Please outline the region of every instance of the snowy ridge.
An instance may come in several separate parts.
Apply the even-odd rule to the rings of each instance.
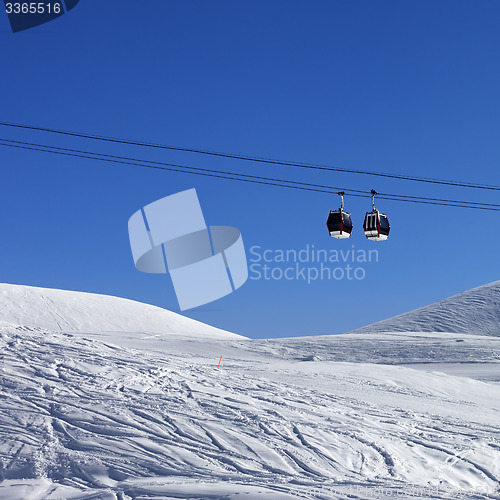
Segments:
[[[500,336],[500,280],[470,290],[432,304],[392,318],[375,323],[355,330],[349,333],[396,332],[450,332],[490,336]]]
[[[56,332],[73,332],[92,333],[115,332],[139,332],[149,334],[203,335],[219,338],[244,338],[235,334],[221,330],[161,308],[131,300],[98,294],[7,284],[0,284],[0,323],[40,328]]]

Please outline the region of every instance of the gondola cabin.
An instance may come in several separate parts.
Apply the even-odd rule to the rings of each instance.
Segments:
[[[342,239],[349,238],[352,232],[353,226],[350,214],[346,212],[341,209],[330,211],[327,221],[327,225],[330,236],[338,239]]]
[[[390,224],[387,216],[385,213],[381,213],[377,210],[373,210],[372,212],[367,212],[365,218],[363,226],[366,238],[373,241],[382,241],[387,240],[389,235],[390,229]]]

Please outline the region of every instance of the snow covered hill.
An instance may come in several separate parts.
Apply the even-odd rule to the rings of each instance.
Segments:
[[[494,336],[500,336],[500,280],[470,290],[432,304],[398,316],[363,327],[349,333],[400,332],[450,332]]]
[[[111,307],[108,321],[102,296],[4,285],[0,330],[0,499],[5,500],[36,499],[101,499],[105,500],[186,499],[254,500],[375,498],[500,499],[500,338],[459,334],[399,333],[263,340],[251,340],[217,331],[164,310],[167,332],[144,334],[145,325],[157,311],[144,316],[144,305],[134,303],[144,323],[135,323],[122,298],[103,297]],[[469,374],[470,366],[487,367],[488,376],[477,372]],[[444,366],[460,367],[456,374],[445,373]],[[191,323],[199,334],[189,334]],[[157,332],[158,322],[147,326]],[[422,369],[422,362],[436,368]],[[222,354],[221,370],[216,368]]]
[[[114,333],[140,332],[144,334],[168,335],[173,334],[194,336],[203,335],[213,338],[242,338],[241,336],[221,330],[161,308],[131,300],[98,294],[7,284],[0,284],[0,322],[29,327],[41,328],[55,332]]]

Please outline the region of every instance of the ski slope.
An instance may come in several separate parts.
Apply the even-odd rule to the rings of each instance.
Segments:
[[[196,335],[189,332],[191,321],[166,311],[163,331],[152,319],[151,306],[135,304],[134,321],[144,321],[145,332],[134,323],[128,331],[130,301],[94,295],[3,285],[0,304],[0,346],[2,354],[0,396],[0,499],[216,499],[363,498],[500,498],[500,337],[455,333],[381,333],[265,340],[251,340],[196,323]],[[105,312],[109,305],[114,306],[108,318]],[[221,370],[216,366],[222,354]]]

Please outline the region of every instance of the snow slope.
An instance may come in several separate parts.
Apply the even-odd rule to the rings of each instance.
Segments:
[[[481,335],[500,336],[500,280],[470,290],[432,304],[398,316],[363,327],[350,333],[395,332],[452,332]]]
[[[163,335],[173,334],[206,335],[219,338],[242,338],[241,336],[215,328],[167,310],[154,306],[126,299],[96,294],[8,284],[0,284],[0,322],[23,326],[41,328],[52,331],[99,333],[138,332]]]
[[[405,333],[263,340],[255,341],[242,338],[184,334],[146,335],[140,332],[63,331],[61,324],[80,325],[81,319],[70,317],[89,298],[79,293],[55,329],[13,324],[15,305],[8,304],[9,319],[0,329],[1,374],[0,387],[0,499],[250,499],[440,498],[500,498],[500,384],[491,377],[481,380],[465,375],[469,366],[489,366],[489,373],[500,373],[500,338],[457,334]],[[52,303],[38,300],[36,292],[22,303],[35,317],[41,302],[48,309]],[[442,372],[443,365],[462,366],[461,376]],[[439,365],[439,370],[411,368],[424,363]],[[220,371],[216,368],[221,354],[223,359]]]

